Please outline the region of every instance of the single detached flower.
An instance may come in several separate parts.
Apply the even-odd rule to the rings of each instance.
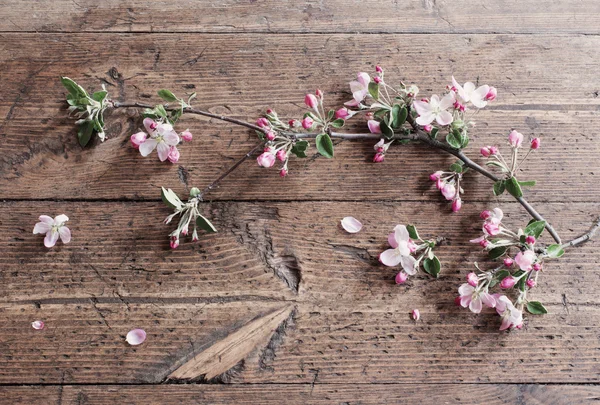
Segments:
[[[145,118],[143,122],[145,127],[149,133],[149,137],[145,141],[139,145],[139,149],[142,156],[146,157],[147,156],[156,149],[160,160],[163,161],[167,160],[171,151],[171,147],[176,147],[180,141],[179,136],[173,129],[172,125],[165,123],[157,123],[153,120],[149,118]]]
[[[415,251],[414,243],[411,240],[406,226],[402,225],[397,225],[394,229],[393,233],[389,235],[388,240],[392,249],[389,249],[381,253],[379,257],[380,262],[387,266],[393,267],[400,264],[404,270],[408,275],[412,275],[416,274],[416,259],[410,255]]]
[[[452,77],[453,86],[456,90],[461,100],[466,103],[471,102],[474,106],[478,108],[484,108],[487,104],[487,100],[493,100],[495,97],[495,91],[490,95],[490,87],[487,85],[483,85],[477,88],[473,82],[467,82],[462,86]],[[488,93],[492,98],[488,98]]]
[[[416,100],[412,102],[415,109],[419,116],[416,120],[416,123],[422,126],[430,125],[435,120],[439,125],[443,126],[451,124],[453,120],[453,116],[447,110],[453,107],[455,100],[455,93],[451,91],[440,100],[439,96],[433,94],[428,102]]]
[[[40,222],[36,223],[33,230],[33,234],[46,234],[44,241],[44,245],[49,248],[53,247],[60,236],[61,241],[66,244],[70,242],[71,238],[71,231],[64,225],[69,219],[65,214],[56,216],[53,220],[50,216],[42,215],[39,218]]]

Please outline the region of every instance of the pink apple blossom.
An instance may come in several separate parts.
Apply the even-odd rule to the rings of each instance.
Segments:
[[[302,127],[305,129],[310,129],[313,125],[314,121],[311,117],[307,116],[302,121]]]
[[[497,155],[499,152],[498,148],[495,146],[489,146],[490,154],[491,155]]]
[[[442,171],[437,171],[437,172],[430,174],[429,179],[432,181],[436,181],[441,178],[441,177],[443,173]]]
[[[447,199],[445,200],[452,200],[456,197],[457,191],[454,185],[450,183],[446,183],[441,190],[442,195]]]
[[[322,100],[324,95],[323,91],[319,89],[316,89],[315,93],[316,97]]]
[[[433,126],[431,125],[424,125],[423,128],[424,131],[429,133],[430,132],[433,130]]]
[[[397,225],[394,229],[393,238],[388,238],[393,249],[389,249],[381,253],[379,257],[380,262],[387,266],[393,267],[400,264],[405,272],[409,275],[415,275],[417,270],[415,269],[416,259],[410,255],[411,253],[411,249],[409,245],[410,237],[406,226],[402,225]]]
[[[276,133],[272,131],[268,131],[265,136],[267,140],[272,141],[276,138]]]
[[[491,212],[489,210],[485,210],[480,213],[480,218],[485,220],[491,216]]]
[[[530,236],[527,236],[525,240],[527,244],[532,245],[536,243],[536,240],[534,236],[528,235]]]
[[[174,235],[170,237],[170,246],[172,249],[176,249],[179,245],[179,240],[178,236]]]
[[[420,116],[416,119],[416,123],[422,126],[429,125],[435,120],[439,125],[443,126],[451,124],[453,120],[452,114],[446,110],[452,107],[455,101],[455,94],[451,91],[440,100],[439,96],[435,95],[431,96],[430,102],[417,101],[413,101],[413,106],[419,115]]]
[[[48,249],[54,246],[60,237],[61,241],[66,244],[70,242],[71,238],[71,234],[70,229],[64,225],[69,219],[66,215],[62,214],[57,216],[53,219],[46,215],[42,215],[38,218],[40,222],[36,223],[33,230],[33,234],[46,234],[44,240],[44,244]]]
[[[496,312],[500,315],[502,320],[500,330],[505,330],[512,327],[516,327],[519,328],[523,321],[522,312],[516,308],[513,304],[506,296],[502,295],[496,299]]]
[[[260,155],[258,156],[257,161],[258,165],[267,168],[269,168],[273,166],[276,160],[275,154],[273,152],[271,148],[265,148],[264,152]]]
[[[373,158],[373,162],[376,163],[380,163],[384,161],[385,159],[385,155],[382,153],[376,153]]]
[[[489,147],[482,147],[480,150],[481,155],[485,157],[487,157],[491,156],[491,153]]]
[[[162,123],[155,126],[155,129],[150,132],[149,131],[150,137],[139,146],[139,149],[142,156],[146,157],[155,149],[157,150],[159,159],[161,161],[167,160],[171,146],[175,146],[179,144],[179,136],[173,129],[172,124]],[[144,121],[146,128],[152,128],[156,123],[147,117]]]
[[[284,167],[283,169],[282,167],[279,173],[280,177],[286,177],[288,173],[288,172],[287,168]]]
[[[353,100],[343,103],[347,106],[352,107],[357,107],[364,100],[368,93],[368,86],[371,80],[370,76],[367,73],[361,72],[357,76],[357,80],[349,83],[351,91],[353,95]]]
[[[473,82],[466,82],[463,87],[458,83],[454,77],[452,77],[453,88],[456,88],[457,93],[461,100],[466,103],[471,102],[474,106],[478,108],[484,108],[487,104],[486,97],[490,89],[489,85],[483,85],[477,88]]]
[[[130,139],[131,143],[134,148],[139,149],[139,146],[147,139],[147,135],[146,133],[142,131],[131,135]]]
[[[514,263],[513,259],[511,258],[505,258],[503,262],[505,267],[511,267]]]
[[[355,114],[352,112],[344,107],[342,107],[335,112],[335,118],[338,119],[343,119],[345,120],[350,118]]]
[[[485,235],[495,236],[499,234],[500,232],[500,226],[497,224],[490,222],[486,222],[483,226],[483,230]]]
[[[460,305],[465,308],[468,307],[473,313],[480,313],[484,304],[487,306],[492,308],[496,306],[496,301],[494,297],[487,292],[487,288],[476,288],[466,282],[459,287]]]
[[[511,131],[508,138],[509,140],[509,144],[514,148],[519,148],[522,144],[524,137],[522,134],[514,130],[512,131]]]
[[[542,265],[539,263],[535,263],[532,267],[534,271],[540,271],[542,269]]]
[[[381,134],[382,132],[380,126],[380,122],[379,122],[375,120],[368,120],[367,124],[369,129],[371,133],[377,134]]]
[[[381,73],[383,72],[383,68],[381,67],[382,66],[376,65],[375,69],[377,73]]]
[[[382,80],[381,77],[376,76],[376,77],[373,78],[373,81],[378,84],[381,83]]]
[[[187,142],[191,142],[193,138],[193,136],[189,129],[184,131],[180,134],[183,141]]]
[[[283,162],[284,161],[287,159],[287,155],[286,153],[283,149],[279,149],[281,150],[277,151],[276,156],[278,160]]]
[[[258,119],[256,123],[258,127],[264,128],[270,126],[270,124],[268,120],[266,118],[262,117]]]
[[[180,157],[180,153],[176,146],[171,146],[169,150],[168,156],[168,160],[172,163],[174,164],[177,163]]]
[[[532,265],[537,258],[536,253],[532,250],[526,250],[524,251],[520,251],[516,256],[514,260],[521,270],[526,271],[532,270]]]

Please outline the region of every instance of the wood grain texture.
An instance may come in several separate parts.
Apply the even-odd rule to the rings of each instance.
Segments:
[[[359,405],[423,403],[462,404],[484,403],[491,405],[501,405],[509,403],[554,405],[574,405],[594,403],[600,398],[600,387],[587,385],[470,384],[446,384],[442,386],[421,384],[360,384],[313,385],[309,384],[271,384],[267,385],[224,385],[112,386],[89,386],[33,387],[29,386],[11,387],[0,387],[0,403],[8,405],[46,405],[50,403],[59,403],[63,405],[111,405],[115,403],[141,403],[151,405],[173,405],[193,403],[200,405],[226,405],[230,404],[251,405],[261,404],[270,405],[285,403],[292,404],[321,405],[338,404]]]
[[[317,87],[325,89],[327,102],[336,107],[349,98],[347,83],[359,70],[371,70],[376,62],[388,67],[388,76],[417,82],[425,95],[443,89],[453,74],[462,79],[477,79],[497,85],[500,96],[489,109],[478,114],[469,153],[475,157],[480,146],[491,143],[504,144],[507,132],[512,128],[542,139],[542,149],[527,163],[525,177],[538,180],[539,186],[526,193],[531,201],[598,201],[594,188],[600,167],[597,157],[600,151],[595,135],[600,129],[597,70],[600,36],[569,37],[496,35],[457,36],[385,35],[379,37],[340,35],[242,35],[104,35],[68,34],[63,35],[5,34],[8,39],[1,50],[0,115],[5,117],[0,126],[0,194],[11,199],[129,199],[158,200],[157,186],[167,186],[184,193],[186,186],[205,186],[256,143],[255,135],[230,125],[194,117],[185,118],[178,128],[190,128],[197,138],[183,147],[180,165],[159,164],[155,157],[143,159],[128,143],[128,136],[141,126],[134,111],[119,111],[108,118],[109,141],[83,150],[77,145],[74,123],[64,111],[64,90],[57,79],[59,75],[69,75],[93,89],[106,82],[113,97],[121,99],[156,99],[152,94],[165,86],[180,94],[199,91],[198,107],[252,121],[270,105],[284,116],[301,116],[303,94]],[[363,142],[344,142],[337,147],[335,160],[312,157],[290,163],[290,176],[282,181],[275,170],[263,170],[251,161],[225,182],[210,198],[243,200],[372,199],[439,199],[426,178],[429,172],[448,167],[453,160],[422,147],[407,147],[391,152],[382,167],[370,163],[373,145]],[[479,176],[469,176],[464,200],[482,200],[490,197],[491,184]],[[364,121],[359,120],[347,130],[366,130]],[[56,187],[56,179],[68,174],[71,180]],[[382,41],[387,44],[385,53],[373,45]]]
[[[453,2],[426,0],[379,1],[375,0],[357,1],[332,0],[324,1],[230,0],[208,1],[173,0],[166,2],[150,2],[139,0],[112,0],[97,2],[90,0],[46,0],[40,1],[6,0],[0,14],[0,31],[117,32],[189,32],[244,33],[253,32],[276,33],[285,32],[408,33],[487,33],[492,32],[515,33],[575,33],[598,34],[600,8],[597,2],[589,0],[575,2],[543,0],[538,2],[510,0],[499,3],[494,0]]]

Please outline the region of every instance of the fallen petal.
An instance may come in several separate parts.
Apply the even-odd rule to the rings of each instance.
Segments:
[[[341,224],[344,229],[349,233],[355,233],[359,232],[362,228],[362,224],[356,219],[352,217],[346,217],[342,219]]]
[[[35,329],[37,330],[41,330],[43,329],[45,325],[43,321],[38,320],[33,322],[32,322],[31,326]]]
[[[146,337],[146,333],[144,330],[140,329],[134,329],[130,331],[129,331],[126,337],[126,341],[131,345],[137,345],[141,344],[145,341]]]

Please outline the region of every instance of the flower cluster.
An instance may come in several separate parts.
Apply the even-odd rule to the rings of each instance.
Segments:
[[[425,240],[421,239],[416,229],[413,225],[397,225],[392,233],[388,234],[388,242],[391,248],[386,250],[379,255],[379,261],[386,266],[393,267],[400,265],[403,269],[396,275],[395,280],[397,284],[401,284],[405,282],[409,275],[415,275],[421,265],[426,272],[437,277],[441,269],[441,264],[439,260],[435,255],[433,251],[436,246],[436,240]]]
[[[160,162],[164,161],[168,159],[171,163],[177,163],[180,157],[180,153],[177,146],[180,142],[180,135],[182,140],[188,142],[192,140],[192,134],[187,130],[178,135],[174,130],[171,124],[164,122],[157,122],[150,118],[144,118],[143,124],[147,132],[140,131],[132,135],[130,139],[131,143],[134,148],[138,149],[143,157],[147,156],[156,149]]]
[[[459,160],[451,165],[449,171],[438,171],[430,175],[429,179],[435,183],[436,187],[441,193],[445,199],[452,202],[452,212],[458,212],[462,207],[462,200],[460,195],[465,192],[461,186],[462,178],[463,174],[469,170],[465,167],[463,162]]]
[[[175,216],[180,215],[180,220],[176,229],[169,234],[171,248],[174,249],[178,247],[180,242],[180,235],[188,236],[190,224],[193,226],[192,237],[193,242],[198,240],[198,236],[197,227],[209,233],[214,233],[218,231],[209,220],[200,214],[198,206],[201,201],[201,194],[198,188],[193,187],[190,191],[190,197],[186,203],[182,202],[176,194],[170,189],[161,188],[161,196],[164,203],[175,211],[165,219],[164,223],[169,224]]]
[[[502,262],[499,266],[487,271],[483,271],[475,264],[479,274],[472,272],[467,275],[467,283],[460,286],[457,301],[462,307],[468,307],[472,312],[479,313],[484,305],[495,309],[502,318],[501,330],[513,327],[520,328],[522,324],[524,307],[532,314],[542,314],[547,312],[545,308],[540,302],[528,300],[528,291],[536,286],[539,273],[543,268],[544,260],[561,257],[564,253],[561,245],[555,244],[545,247],[535,247],[546,225],[545,221],[532,221],[523,229],[519,229],[515,232],[504,226],[503,221],[504,215],[500,207],[492,210],[485,210],[479,215],[483,220],[482,230],[483,234],[470,242],[479,244],[488,251],[490,259]],[[506,295],[497,294],[490,294],[489,289],[497,285],[504,290],[516,290],[516,300],[514,304]]]

